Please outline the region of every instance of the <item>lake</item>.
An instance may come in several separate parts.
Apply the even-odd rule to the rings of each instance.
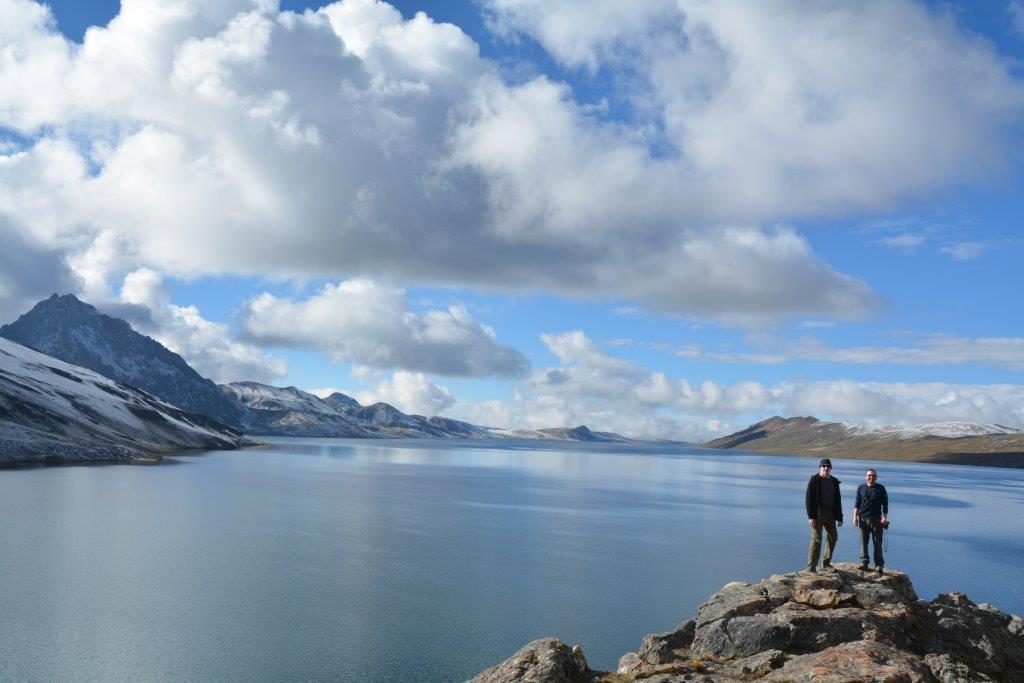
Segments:
[[[637,648],[645,633],[664,631],[695,615],[697,606],[729,580],[749,580],[803,568],[808,538],[802,495],[816,460],[706,450],[674,445],[274,439],[264,448],[177,457],[168,465],[71,467],[0,471],[0,680],[345,680],[458,681],[498,662],[532,639],[549,635],[582,647],[592,667],[614,669],[619,655]],[[1024,470],[874,462],[892,500],[887,566],[907,571],[924,600],[953,589],[1012,613],[1024,613],[1023,563]],[[868,462],[834,460],[847,514]],[[856,561],[860,551],[856,530],[841,528],[836,561]]]

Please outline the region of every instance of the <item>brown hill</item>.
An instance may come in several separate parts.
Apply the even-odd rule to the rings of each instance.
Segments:
[[[833,422],[824,422],[812,417],[783,418],[776,416],[735,433],[699,445],[706,448],[738,449],[774,454],[880,460],[927,462],[1009,467],[1024,467],[1024,433],[1014,429],[997,425],[979,425],[972,423],[948,423],[910,427],[862,427]]]

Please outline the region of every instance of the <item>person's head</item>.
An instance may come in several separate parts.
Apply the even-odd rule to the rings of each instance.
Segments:
[[[832,466],[830,459],[826,458],[820,460],[819,465],[819,475],[823,477],[828,478],[831,472]]]
[[[874,485],[877,480],[877,472],[873,469],[870,468],[866,470],[865,477],[866,483],[869,485]]]

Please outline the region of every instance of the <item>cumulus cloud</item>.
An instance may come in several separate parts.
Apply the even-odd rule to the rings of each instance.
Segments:
[[[296,15],[266,0],[126,1],[110,25],[88,30],[81,46],[62,38],[45,6],[26,0],[1,0],[0,41],[9,57],[0,64],[0,125],[20,134],[0,147],[0,215],[67,260],[96,291],[142,265],[172,275],[227,273],[338,277],[339,273],[417,283],[466,284],[630,299],[648,308],[743,322],[797,315],[856,316],[875,300],[864,283],[838,272],[818,257],[798,233],[775,224],[814,215],[875,209],[973,177],[1006,159],[1009,132],[1024,106],[1024,91],[990,47],[960,30],[951,18],[909,2],[848,4],[648,2],[550,3],[504,0],[489,4],[491,24],[510,35],[530,33],[568,66],[636,75],[610,80],[613,99],[632,103],[637,120],[621,121],[579,101],[568,86],[545,77],[510,84],[457,26],[435,22],[422,13],[407,20],[385,2],[346,0]]]
[[[657,0],[629,4],[637,20],[622,21],[612,14],[590,12],[588,3],[548,3],[541,0],[491,0],[487,3],[502,22],[538,39],[554,56],[572,67],[622,43],[641,46],[627,63],[637,99],[647,104],[652,119],[681,160],[666,169],[687,174],[676,183],[678,197],[707,217],[762,220],[771,215],[833,211],[840,207],[877,208],[958,177],[965,168],[978,171],[1003,157],[991,123],[1008,133],[1013,128],[1024,98],[1020,85],[988,45],[961,32],[953,18],[913,2],[805,4],[794,0],[763,2],[678,0],[671,19],[665,20],[666,4]],[[551,25],[587,25],[604,18],[604,26],[580,33],[589,46],[564,49]],[[622,66],[620,50],[611,50],[608,67]],[[694,201],[689,192],[699,192],[714,202]],[[662,39],[667,25],[672,27],[671,39]]]
[[[455,404],[455,399],[446,388],[436,384],[422,373],[398,371],[389,378],[383,379],[370,390],[357,392],[352,396],[365,406],[380,402],[389,403],[405,413],[431,416],[440,414]]]
[[[219,383],[248,380],[270,384],[286,374],[286,366],[284,361],[255,346],[232,339],[227,326],[204,319],[195,306],[177,306],[170,303],[168,293],[159,274],[149,269],[139,269],[125,276],[119,300],[123,307],[100,305],[108,313],[127,319],[138,331],[147,334],[184,358],[198,373]]]
[[[367,279],[352,279],[334,285],[328,284],[319,293],[303,300],[284,299],[265,293],[248,302],[242,312],[242,325],[246,338],[263,344],[312,349],[328,353],[334,360],[381,368],[394,368],[452,376],[480,377],[491,376],[516,377],[524,375],[528,367],[527,359],[517,350],[499,343],[492,329],[477,322],[464,307],[458,306],[417,314],[410,311],[404,290],[383,286]]]
[[[628,361],[609,355],[580,331],[543,335],[543,341],[562,364],[533,371],[524,390],[506,404],[481,406],[459,405],[460,415],[486,414],[508,416],[511,426],[533,428],[587,424],[591,429],[686,440],[701,440],[728,433],[775,414],[806,415],[865,424],[914,424],[943,421],[974,421],[1024,427],[1024,384],[974,385],[939,383],[902,383],[860,382],[841,379],[811,382],[781,382],[770,386],[753,380],[724,384],[707,380],[696,382],[647,370]]]
[[[79,290],[81,282],[67,262],[64,253],[40,243],[14,229],[0,215],[0,242],[3,246],[0,250],[0,324],[6,324],[27,311],[40,300],[52,294]]]

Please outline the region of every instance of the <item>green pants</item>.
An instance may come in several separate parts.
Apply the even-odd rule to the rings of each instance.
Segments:
[[[826,565],[831,563],[838,536],[837,524],[834,518],[824,515],[820,515],[816,523],[811,529],[811,536],[807,560],[807,569],[816,568],[821,551],[822,537],[822,528],[826,531],[827,541],[823,561]]]

